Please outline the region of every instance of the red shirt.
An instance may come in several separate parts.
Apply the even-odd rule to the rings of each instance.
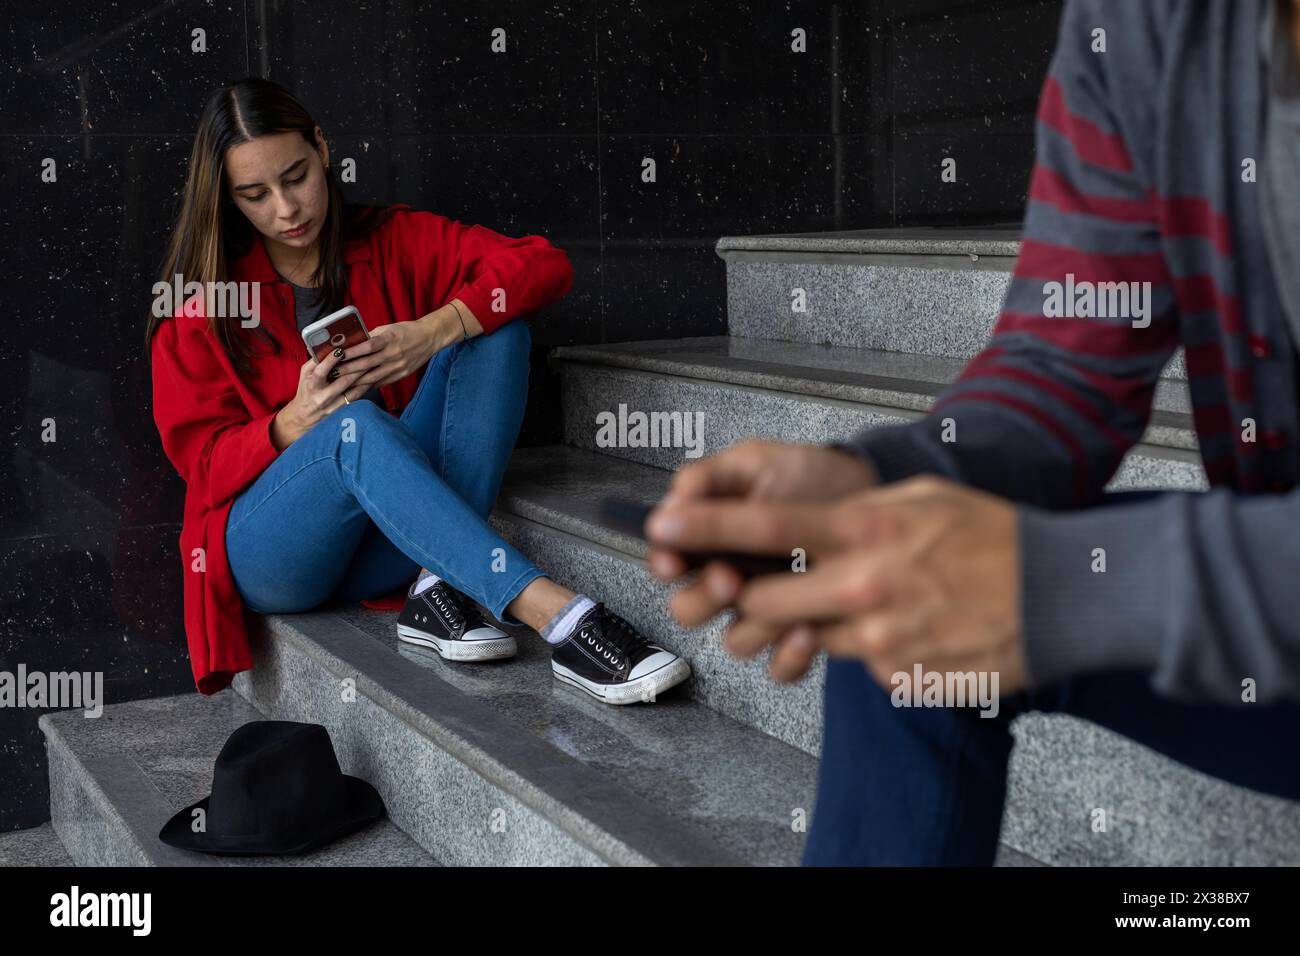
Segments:
[[[210,695],[228,686],[236,673],[253,666],[246,623],[225,550],[225,527],[234,500],[279,454],[269,439],[269,426],[276,412],[295,397],[301,365],[308,358],[294,316],[291,289],[276,273],[261,241],[255,241],[249,253],[231,264],[231,280],[260,283],[260,321],[281,345],[279,355],[260,350],[251,359],[259,374],[241,380],[201,315],[177,314],[161,321],[151,343],[154,416],[165,452],[187,485],[180,545],[184,582],[184,626],[197,690]],[[421,318],[457,297],[471,309],[487,334],[514,318],[545,308],[570,291],[574,273],[565,253],[538,235],[515,238],[399,204],[391,218],[364,239],[349,241],[344,252],[348,275],[347,304],[357,306],[368,328]],[[379,389],[390,413],[399,415],[416,392],[423,368]]]

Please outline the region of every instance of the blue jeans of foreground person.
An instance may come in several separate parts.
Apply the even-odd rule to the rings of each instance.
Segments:
[[[251,610],[272,614],[307,611],[329,600],[351,601],[382,596],[413,580],[423,565],[511,625],[521,623],[506,616],[505,607],[542,572],[494,531],[487,521],[522,422],[528,380],[530,335],[524,320],[513,320],[492,333],[446,347],[429,360],[418,389],[399,419],[369,400],[354,400],[329,414],[286,448],[234,502],[225,530],[228,558],[240,595]]]
[[[875,682],[859,661],[828,660],[824,698],[824,734],[816,805],[803,859],[804,865],[993,865],[1006,795],[1007,766],[1014,742],[1008,726],[1016,714],[1033,711],[1071,714],[1108,728],[1202,772],[1248,788],[1291,799],[1300,799],[1300,705],[1293,703],[1225,705],[1180,703],[1154,694],[1146,673],[1120,672],[1079,677],[1048,688],[1003,697],[997,717],[985,718],[973,707],[895,708],[888,691]],[[1149,493],[1108,494],[1104,507],[1116,507]],[[1077,827],[1091,827],[1084,808],[1078,808]]]

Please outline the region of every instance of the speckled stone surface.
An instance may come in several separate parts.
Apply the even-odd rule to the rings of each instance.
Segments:
[[[969,359],[985,345],[1005,297],[1015,257],[965,252],[966,240],[918,240],[882,237],[843,244],[809,236],[802,243],[834,247],[816,252],[779,247],[721,253],[726,261],[728,331],[731,336],[822,344]],[[1186,380],[1185,360],[1180,347],[1163,371],[1164,378]],[[805,290],[804,312],[792,311],[792,289]]]
[[[210,793],[213,763],[227,737],[239,726],[263,716],[230,690],[211,697],[192,694],[109,705],[98,719],[86,719],[73,710],[46,715],[40,719],[49,755],[52,825],[76,865],[137,866],[428,866],[437,862],[386,818],[314,852],[295,856],[259,857],[219,857],[172,847],[157,840],[158,831],[174,813]]]
[[[1012,723],[1018,744],[1011,765],[1002,843],[1047,864],[1288,862],[1297,854],[1300,811],[1296,805],[1238,788],[1190,769],[1105,729],[1065,715],[1028,714]],[[667,590],[644,569],[642,542],[594,523],[599,501],[606,493],[648,502],[660,497],[668,475],[649,467],[566,447],[518,450],[508,473],[493,521],[506,537],[564,583],[607,600],[637,626],[689,658],[697,672],[689,692],[710,706],[815,754],[820,750],[823,668],[795,688],[773,685],[752,663],[731,658],[720,649],[721,623],[688,632],[678,628],[665,611]],[[1121,832],[1112,828],[1110,843],[1091,842],[1085,806],[1118,807]]]
[[[1106,486],[1106,490],[1113,491],[1156,489],[1190,491],[1206,491],[1209,486],[1197,453],[1172,449],[1160,449],[1160,454],[1144,454],[1140,449],[1126,455],[1118,471]],[[1137,446],[1141,449],[1153,446]]]
[[[62,844],[76,864],[94,866],[187,865],[177,851],[155,840],[138,840],[136,831],[114,806],[112,798],[94,778],[95,766],[84,766],[65,748],[54,743],[47,738],[51,823]],[[157,828],[167,819],[162,799],[148,787],[140,785],[133,803],[146,800],[145,815],[159,820]],[[192,865],[216,865],[202,858],[197,858]],[[106,778],[116,779],[111,767],[104,767]]]
[[[1051,865],[1147,865],[1170,866],[1241,865],[1300,865],[1300,804],[1234,786],[1191,769],[1111,731],[1068,715],[1026,714],[1012,723],[1017,746],[1013,752],[1002,841]],[[1093,811],[1106,810],[1106,832],[1093,832]]]
[[[748,260],[727,262],[728,332],[734,336],[775,339],[961,358],[972,356],[986,342],[1009,282],[1010,272],[991,268],[930,268],[895,262],[870,265],[860,264]],[[793,312],[791,289],[805,290],[806,311]]]
[[[995,867],[1040,867],[1049,865],[1023,852],[1013,849],[1003,842],[998,849],[994,864]]]
[[[720,257],[735,251],[758,252],[814,252],[829,253],[935,255],[1014,257],[1019,254],[1021,230],[1019,226],[975,228],[924,227],[912,228],[889,228],[803,233],[722,237],[715,246]]]
[[[920,411],[928,410],[933,397],[957,378],[967,361],[948,357],[775,340],[724,336],[701,337],[559,347],[550,354],[553,365],[582,364],[638,370],[658,374],[753,387],[795,394]],[[1160,380],[1153,405],[1159,438],[1148,443],[1196,449],[1186,383],[1178,380]]]
[[[35,827],[0,834],[0,867],[71,866],[73,861],[60,842],[51,824],[46,823]]]
[[[702,453],[707,455],[750,436],[786,441],[830,442],[865,428],[898,423],[920,417],[918,411],[792,393],[621,368],[570,363],[562,383],[565,442],[571,445],[665,469],[674,469],[689,461],[686,447],[642,447],[599,444],[598,416],[608,412],[618,417],[620,403],[629,412],[676,412],[703,415]],[[1142,445],[1130,450],[1108,487],[1114,489],[1147,488],[1202,490],[1208,486],[1197,453],[1182,448]]]
[[[612,708],[552,679],[548,647],[533,632],[516,628],[521,653],[511,660],[482,664],[453,663],[396,640],[395,614],[348,605],[315,614],[272,617],[257,639],[255,669],[237,678],[237,688],[269,713],[319,721],[331,729],[342,759],[366,768],[397,822],[445,863],[476,865],[613,863],[618,864],[798,863],[804,837],[790,826],[797,810],[811,812],[816,763],[809,755],[705,708],[677,688],[651,704]],[[345,700],[340,685],[355,679],[356,700]]]

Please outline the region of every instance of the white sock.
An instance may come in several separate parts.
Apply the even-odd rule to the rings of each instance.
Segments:
[[[422,568],[413,589],[413,595],[417,595],[442,580],[440,577]]]
[[[595,602],[584,595],[575,595],[552,619],[542,630],[541,635],[549,644],[557,645],[567,639],[575,628],[582,617],[595,606]]]

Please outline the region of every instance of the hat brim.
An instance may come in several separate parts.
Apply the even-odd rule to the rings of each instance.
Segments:
[[[365,780],[344,774],[345,803],[336,818],[307,840],[292,843],[270,834],[227,836],[194,831],[191,826],[193,810],[200,809],[207,813],[210,795],[173,814],[157,835],[162,842],[178,848],[218,855],[290,855],[308,852],[356,831],[385,815],[385,807],[377,790]]]

